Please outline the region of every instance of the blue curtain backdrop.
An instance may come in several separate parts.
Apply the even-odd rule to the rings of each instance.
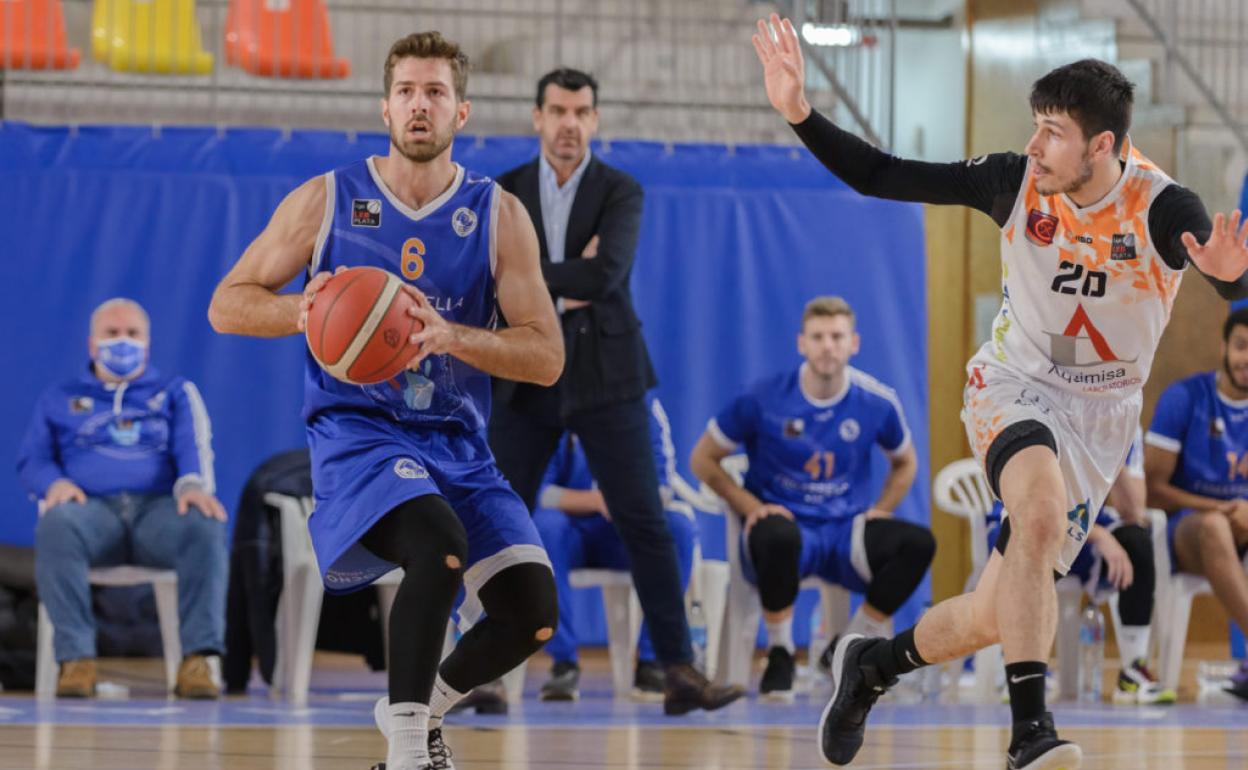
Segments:
[[[272,453],[301,445],[301,339],[262,340],[216,335],[206,321],[206,308],[215,284],[263,227],[281,198],[305,178],[388,149],[384,134],[348,136],[338,132],[126,127],[50,128],[0,122],[0,294],[9,340],[3,349],[0,454],[10,469],[35,398],[49,382],[74,375],[85,364],[88,318],[92,307],[111,296],[126,295],[143,303],[153,318],[152,361],[162,370],[186,375],[200,386],[212,418],[220,498],[231,509],[250,470]],[[671,417],[681,472],[689,479],[687,456],[709,417],[751,380],[799,364],[794,341],[804,301],[817,294],[841,294],[857,309],[864,348],[853,364],[896,388],[910,423],[922,465],[917,482],[897,515],[925,524],[929,519],[928,416],[925,275],[921,208],[860,197],[825,171],[805,151],[773,146],[665,145],[645,142],[615,142],[595,148],[604,160],[633,174],[646,189],[645,211],[633,282],[636,302],[661,381],[660,395]],[[533,138],[460,137],[453,151],[457,161],[480,172],[496,174],[536,156]],[[36,511],[11,470],[0,474],[0,542],[31,544]],[[724,558],[722,518],[703,514],[700,521],[706,557]],[[584,599],[578,631],[587,642],[604,640],[599,602]],[[907,623],[929,595],[926,583],[902,615]],[[879,485],[885,464],[879,456],[872,483]],[[797,623],[799,641],[809,628]]]

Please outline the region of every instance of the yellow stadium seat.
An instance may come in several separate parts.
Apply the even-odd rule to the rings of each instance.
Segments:
[[[92,26],[92,53],[95,59],[118,71],[172,74],[207,74],[212,71],[214,59],[212,54],[204,50],[194,0],[94,0]]]

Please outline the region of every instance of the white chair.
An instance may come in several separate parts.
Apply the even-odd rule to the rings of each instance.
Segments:
[[[1165,688],[1177,690],[1179,682],[1193,599],[1200,595],[1212,595],[1212,589],[1207,580],[1202,577],[1186,573],[1174,573],[1167,541],[1166,516],[1162,511],[1151,510],[1153,522],[1152,533],[1156,565],[1157,585],[1155,597],[1156,639],[1158,650],[1158,675],[1161,685]],[[1248,555],[1244,560],[1244,569],[1248,572]]]
[[[276,661],[271,692],[276,696],[284,690],[288,701],[301,708],[307,704],[316,638],[324,589],[306,521],[313,511],[313,500],[308,497],[299,498],[268,492],[263,499],[279,511],[283,556],[283,587],[278,604],[276,622]],[[384,645],[388,648],[389,617],[402,575],[402,569],[395,569],[374,581],[377,590]],[[525,666],[521,665],[503,677],[507,700],[512,703],[519,702],[523,689]],[[447,651],[454,647],[453,631],[448,628]]]
[[[725,520],[725,545],[727,553],[727,593],[723,609],[715,620],[711,619],[711,607],[704,604],[708,617],[708,640],[714,625],[718,627],[718,641],[713,659],[708,648],[708,659],[714,660],[713,677],[717,683],[746,686],[749,681],[762,611],[755,587],[746,580],[740,561],[741,519],[712,491],[704,487],[690,496],[701,502],[701,509],[722,514]],[[831,635],[841,632],[848,623],[850,596],[848,590],[814,577],[802,581],[801,588],[816,588],[820,591],[823,613]],[[720,464],[739,483],[744,476],[749,461],[744,454],[725,457]],[[820,652],[816,640],[811,638],[810,659],[814,660]]]
[[[124,565],[112,567],[95,568],[89,571],[89,581],[92,585],[111,586],[129,586],[151,584],[154,592],[162,641],[167,690],[171,693],[176,684],[177,672],[182,656],[180,640],[176,572],[169,570]],[[58,673],[53,650],[53,627],[44,606],[40,601],[38,610],[36,677],[36,698],[47,699],[54,697]]]

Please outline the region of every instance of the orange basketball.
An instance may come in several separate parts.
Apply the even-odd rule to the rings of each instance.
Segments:
[[[415,302],[402,290],[403,282],[399,277],[382,269],[367,267],[353,267],[336,274],[318,291],[308,312],[305,335],[312,355],[331,376],[350,384],[371,384],[385,381],[397,375],[418,352],[420,346],[409,343],[410,336],[423,328],[423,324],[406,313]]]

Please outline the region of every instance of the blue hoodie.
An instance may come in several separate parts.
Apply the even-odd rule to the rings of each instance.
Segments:
[[[166,377],[149,365],[140,376],[124,384],[103,383],[90,369],[77,378],[49,387],[39,398],[18,456],[17,469],[22,484],[35,499],[43,498],[51,484],[62,477],[73,481],[89,496],[104,496],[126,492],[137,494],[179,494],[195,486],[215,494],[210,421],[202,398],[193,383],[181,377]]]

